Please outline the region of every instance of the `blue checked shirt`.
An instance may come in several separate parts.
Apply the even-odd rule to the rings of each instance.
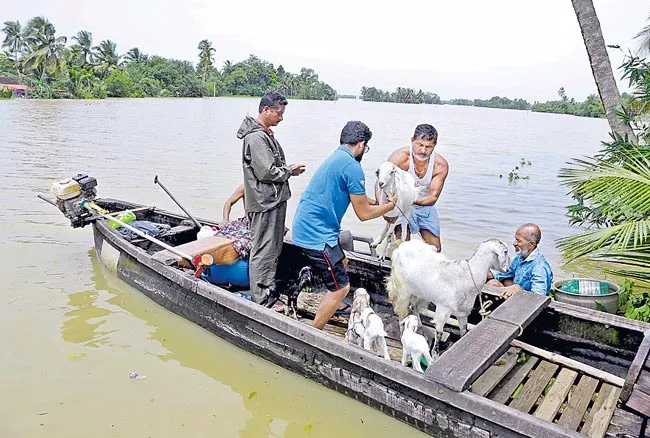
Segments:
[[[506,279],[513,279],[513,283],[520,285],[523,289],[548,296],[552,284],[553,274],[550,265],[537,248],[524,260],[519,254],[512,261],[509,269],[506,273],[496,272],[494,276],[496,280],[502,281]]]

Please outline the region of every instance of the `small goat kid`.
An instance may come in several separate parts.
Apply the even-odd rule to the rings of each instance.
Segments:
[[[401,169],[391,162],[383,162],[376,172],[380,195],[379,204],[383,205],[388,202],[386,194],[397,195],[397,204],[395,208],[384,215],[387,218],[395,218],[391,223],[387,221],[383,230],[379,237],[374,240],[370,246],[374,248],[383,242],[385,242],[379,253],[382,258],[387,256],[390,245],[394,239],[394,230],[397,223],[397,218],[402,214],[408,219],[414,207],[414,203],[417,197],[417,192],[413,176],[409,173]],[[405,235],[406,229],[401,232]]]
[[[365,288],[358,288],[354,293],[354,298],[348,322],[348,328],[346,332],[346,339],[349,343],[356,344],[360,347],[363,347],[363,337],[365,332],[365,328],[361,318],[361,314],[363,310],[370,307],[370,297]]]
[[[430,302],[436,305],[434,321],[436,330],[432,352],[433,357],[437,356],[439,340],[446,320],[452,314],[457,317],[462,337],[466,333],[467,317],[471,311],[481,287],[485,284],[489,269],[506,271],[510,264],[507,245],[502,240],[490,239],[479,245],[475,253],[467,260],[452,260],[436,252],[436,248],[421,241],[408,241],[398,247],[392,255],[392,271],[387,283],[389,295],[395,312],[400,319],[405,318],[409,311],[409,303],[416,302],[416,309],[412,310],[415,315],[419,315],[419,310]]]
[[[426,339],[422,335],[417,333],[420,323],[419,318],[415,315],[409,315],[399,323],[403,328],[403,332],[401,337],[402,349],[402,366],[407,366],[407,357],[411,356],[412,368],[416,371],[423,373],[420,361],[424,358],[428,367],[433,361]]]
[[[377,315],[371,307],[367,307],[361,311],[361,320],[364,326],[363,343],[364,349],[371,351],[377,351],[378,348],[386,360],[390,360],[390,358],[385,338],[387,334],[385,331],[382,319]]]

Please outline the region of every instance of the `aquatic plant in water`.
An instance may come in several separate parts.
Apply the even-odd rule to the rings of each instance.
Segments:
[[[531,161],[521,157],[519,164],[514,167],[508,174],[508,182],[511,184],[519,180],[528,180],[531,178],[527,175],[520,175],[519,172],[523,167],[532,165]],[[500,174],[499,177],[501,179],[503,178],[503,174]]]

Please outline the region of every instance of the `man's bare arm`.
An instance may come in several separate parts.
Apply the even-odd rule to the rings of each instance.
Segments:
[[[448,174],[448,162],[441,156],[435,153],[435,162],[434,171],[427,195],[416,199],[415,203],[416,205],[427,206],[434,205],[437,201],[444,186],[444,184]]]

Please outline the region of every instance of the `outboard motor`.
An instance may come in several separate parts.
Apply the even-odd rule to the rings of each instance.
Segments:
[[[74,228],[79,227],[83,227],[88,224],[94,215],[84,207],[83,202],[93,202],[97,195],[96,189],[97,183],[96,179],[85,174],[77,174],[71,178],[58,181],[52,184],[50,191],[56,198],[56,206],[62,211],[65,216],[71,220],[71,224]]]

